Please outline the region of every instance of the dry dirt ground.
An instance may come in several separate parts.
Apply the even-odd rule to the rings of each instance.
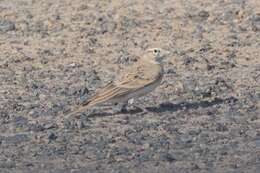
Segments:
[[[260,0],[106,0],[0,0],[0,169],[1,173],[43,172],[58,173],[65,172],[82,173],[103,172],[124,173],[145,172],[149,173],[162,172],[166,173],[183,172],[258,172],[260,168],[260,21]],[[136,101],[136,105],[146,107],[145,111],[133,108],[127,113],[112,114],[99,107],[68,119],[63,119],[63,112],[67,111],[91,95],[93,91],[113,79],[120,69],[134,62],[147,47],[160,47],[170,50],[172,54],[164,60],[165,74],[162,85],[149,95]]]

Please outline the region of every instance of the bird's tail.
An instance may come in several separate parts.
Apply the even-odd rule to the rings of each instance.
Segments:
[[[84,105],[80,105],[75,108],[74,108],[71,110],[67,111],[62,114],[62,116],[58,116],[54,121],[55,121],[55,124],[56,122],[58,126],[64,126],[64,121],[71,119],[69,118],[76,115],[81,112],[82,112],[91,106],[91,104],[90,104],[83,106]]]
[[[90,108],[90,107],[95,105],[96,104],[91,101],[86,101],[88,102],[84,102],[84,104],[80,104],[80,105],[67,112],[64,113],[64,117],[65,119],[71,117],[69,116],[75,115],[81,112],[85,112],[83,111],[87,109],[89,108]]]
[[[94,106],[102,103],[117,96],[129,91],[129,89],[122,88],[117,86],[112,83],[107,84],[105,87],[95,94],[90,98],[86,100],[77,107],[71,111],[67,113],[64,114],[64,119],[69,118],[69,117],[74,115],[80,112],[82,112],[92,106]]]

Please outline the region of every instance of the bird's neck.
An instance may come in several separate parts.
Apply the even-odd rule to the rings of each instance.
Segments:
[[[145,62],[143,63],[148,63],[158,65],[160,65],[160,63],[158,63],[155,59],[155,57],[145,56],[139,60]]]
[[[150,63],[157,65],[161,65],[162,64],[156,61],[150,61]]]

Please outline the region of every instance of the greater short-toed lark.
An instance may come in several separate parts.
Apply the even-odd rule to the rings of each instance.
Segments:
[[[147,49],[145,52],[135,64],[131,66],[126,68],[118,77],[115,81],[109,83],[103,88],[99,90],[90,98],[82,102],[77,108],[72,111],[69,115],[75,114],[81,112],[90,107],[106,102],[123,105],[121,111],[126,110],[127,105],[129,101],[133,102],[133,99],[140,97],[154,90],[161,82],[163,75],[163,68],[161,62],[162,58],[169,53],[169,52],[160,48],[153,48],[151,49]]]

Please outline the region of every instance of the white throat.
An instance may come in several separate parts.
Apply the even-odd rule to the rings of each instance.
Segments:
[[[141,59],[142,61],[149,62],[149,63],[158,65],[161,64],[154,59],[156,58],[148,57],[143,57],[145,58]]]
[[[160,63],[156,61],[152,60],[149,61],[153,64],[159,65]]]

